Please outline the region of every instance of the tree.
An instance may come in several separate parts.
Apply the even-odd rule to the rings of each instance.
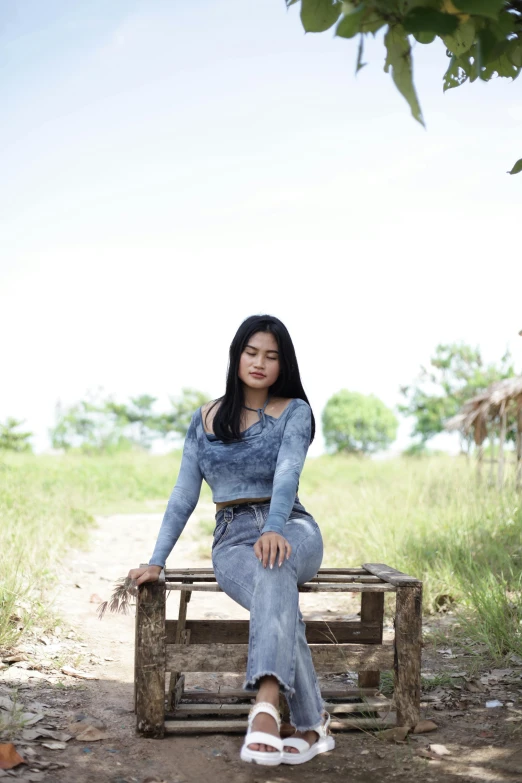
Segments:
[[[204,404],[210,399],[208,395],[200,391],[190,387],[183,387],[181,396],[169,398],[173,409],[169,412],[158,416],[158,430],[164,438],[172,434],[185,437],[189,427],[191,418],[194,411]]]
[[[24,420],[18,420],[12,417],[8,417],[5,423],[0,423],[0,450],[8,450],[18,452],[29,452],[33,450],[29,441],[33,434],[30,431],[20,432],[15,431],[24,423]]]
[[[342,452],[367,454],[386,449],[396,438],[398,423],[394,414],[383,402],[373,395],[365,395],[343,389],[329,399],[323,412],[322,419],[323,433],[327,447],[337,453]]]
[[[429,45],[442,40],[449,61],[443,76],[443,91],[460,86],[465,82],[488,81],[495,77],[516,79],[522,67],[522,0],[354,0],[286,0],[287,7],[301,1],[300,16],[305,31],[319,33],[327,30],[335,25],[335,36],[348,39],[360,37],[356,62],[356,73],[364,66],[363,57],[365,37],[385,28],[384,43],[386,54],[384,68],[408,103],[415,119],[425,125],[413,81],[412,38],[421,44]],[[522,171],[522,158],[515,163],[509,174],[515,174]]]
[[[504,354],[498,366],[494,364],[484,365],[479,347],[474,348],[463,343],[438,344],[427,368],[421,367],[419,375],[411,385],[402,387],[401,392],[407,402],[399,407],[400,412],[416,419],[412,436],[419,436],[419,444],[424,444],[431,438],[443,431],[445,421],[457,413],[465,401],[488,387],[492,382],[505,378],[511,377],[515,374],[509,351]]]
[[[130,398],[129,404],[120,404],[108,399],[106,403],[107,412],[113,414],[121,425],[127,432],[127,438],[144,449],[149,449],[154,439],[158,437],[158,429],[160,421],[160,416],[154,414],[153,407],[158,398],[146,394]]]
[[[125,448],[129,448],[132,444],[130,438],[126,436],[124,430],[129,421],[117,410],[112,407],[113,403],[112,399],[104,399],[100,390],[93,392],[89,392],[86,399],[65,408],[58,402],[55,409],[55,425],[49,432],[53,448],[68,450],[76,448],[88,453],[97,452],[103,452]]]
[[[185,437],[192,413],[201,405],[208,400],[208,395],[192,388],[184,388],[180,397],[170,399],[172,410],[165,413],[155,413],[153,409],[157,398],[144,394],[130,398],[128,402],[117,402],[110,396],[106,397],[101,389],[87,394],[87,398],[67,407],[57,403],[55,416],[56,420],[55,426],[49,431],[53,448],[66,449],[77,448],[86,452],[98,452],[128,449],[136,446],[149,450],[154,439],[167,438],[174,433],[178,436]]]

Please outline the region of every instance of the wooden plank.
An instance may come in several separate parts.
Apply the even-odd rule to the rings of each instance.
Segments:
[[[226,715],[247,715],[253,704],[244,702],[242,703],[225,703],[221,704],[205,703],[180,703],[176,711],[176,719],[180,719],[190,717],[200,717],[203,715],[213,715],[217,716]],[[336,715],[356,713],[361,713],[365,714],[375,712],[391,709],[391,702],[385,697],[369,697],[362,702],[356,703],[352,702],[344,703],[331,703],[325,702],[325,709],[332,715]]]
[[[335,575],[322,574],[308,580],[307,584],[314,583],[352,583],[377,584],[382,583],[382,580],[375,576],[371,575]],[[205,583],[216,584],[216,579],[211,573],[203,575],[188,576],[185,574],[181,574],[168,577],[168,583],[192,582],[195,583]]]
[[[253,700],[257,694],[257,690],[247,691],[240,689],[224,689],[216,691],[211,691],[190,689],[184,691],[183,698],[191,701],[199,701],[197,700],[210,701],[216,699],[238,699]],[[326,700],[332,700],[352,698],[371,698],[379,695],[377,689],[373,688],[364,689],[356,688],[344,688],[340,689],[321,689],[322,698]]]
[[[421,584],[420,580],[407,575],[384,564],[376,563],[369,564],[364,564],[364,568],[369,572],[392,585],[396,586],[410,584]]]
[[[166,644],[167,670],[186,672],[238,672],[245,671],[247,665],[248,645],[234,644],[197,644],[184,645]],[[311,644],[310,648],[315,668],[318,673],[323,673],[368,670],[388,670],[393,668],[393,644],[375,645],[353,644]]]
[[[247,719],[243,719],[213,720],[171,720],[165,721],[165,731],[170,734],[237,733],[245,733],[247,726]],[[332,717],[330,728],[335,731],[339,731],[356,729],[377,730],[394,724],[395,722],[392,716],[388,716],[384,719],[355,717],[347,718]]]
[[[298,587],[299,592],[307,593],[316,592],[369,592],[373,591],[382,592],[394,592],[396,588],[392,583],[379,582],[375,584],[368,584],[346,583],[340,584],[318,583],[313,584],[306,583]],[[196,592],[200,591],[209,592],[221,592],[221,588],[216,584],[198,584],[188,585],[172,582],[166,582],[166,589],[180,591],[190,590]]]
[[[377,624],[379,631],[379,643],[382,643],[384,604],[384,593],[371,592],[373,593],[362,593],[361,598],[361,623],[364,624],[368,623]],[[372,687],[378,688],[380,684],[380,671],[376,670],[374,671],[362,671],[358,673],[358,683],[361,688]]]
[[[204,568],[180,569],[167,569],[165,573],[167,579],[172,576],[181,576],[193,578],[197,575],[214,575],[213,568],[209,567]],[[363,575],[368,573],[364,567],[358,567],[354,568],[319,568],[318,575],[326,574],[349,575]]]
[[[395,648],[394,671],[395,676],[394,699],[397,712],[397,725],[413,727],[418,721],[420,713],[420,684],[422,637],[422,584],[400,586],[397,590],[394,644]]]
[[[368,644],[380,644],[382,640],[382,622],[338,621],[306,621],[306,636],[309,643],[343,643],[356,642]],[[249,640],[249,620],[186,620],[186,629],[190,634],[190,644],[221,643],[247,644]],[[166,620],[166,644],[180,643],[177,637],[178,620]],[[383,594],[363,593],[363,596],[376,596],[378,600],[383,598]]]
[[[164,736],[165,662],[165,576],[163,570],[158,581],[143,583],[138,589],[136,616],[136,666],[135,673],[136,681],[136,726],[138,734],[145,737],[160,738]]]

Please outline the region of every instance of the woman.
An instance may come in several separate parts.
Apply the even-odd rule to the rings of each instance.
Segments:
[[[250,612],[249,654],[245,690],[258,690],[256,702],[249,715],[248,732],[241,750],[241,759],[266,765],[300,764],[336,746],[328,731],[329,717],[324,709],[299,608],[298,586],[316,575],[322,561],[323,547],[319,526],[298,500],[297,491],[300,474],[315,430],[314,418],[302,385],[294,347],[286,327],[275,316],[250,316],[241,325],[231,344],[225,395],[195,411],[187,433],[178,479],[167,505],[154,552],[147,568],[132,569],[128,574],[140,584],[156,579],[197,503],[203,477],[212,489],[217,511],[212,556],[216,579],[222,590]],[[280,737],[279,692],[285,693],[295,734],[283,743]]]

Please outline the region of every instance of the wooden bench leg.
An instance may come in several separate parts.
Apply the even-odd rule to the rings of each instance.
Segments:
[[[397,714],[397,725],[412,727],[418,723],[420,714],[420,688],[422,637],[422,583],[410,585],[397,586],[396,596],[394,673],[395,677],[394,698]]]
[[[379,643],[382,643],[384,604],[384,593],[372,592],[363,592],[361,595],[361,623],[380,623],[380,638]],[[358,673],[358,684],[359,688],[374,688],[378,689],[380,685],[380,671],[363,671]]]
[[[162,738],[165,732],[165,670],[166,660],[165,637],[165,600],[166,596],[164,572],[163,578],[156,582],[143,583],[138,590],[136,616],[135,687],[136,715],[137,721],[136,726],[138,734],[145,737]]]
[[[185,644],[189,642],[190,635],[190,631],[186,629],[187,605],[191,597],[191,591],[181,591],[180,596],[178,619],[176,630],[175,644]],[[170,675],[169,689],[167,699],[167,710],[170,712],[176,708],[183,692],[184,684],[184,677],[181,672],[172,671]]]

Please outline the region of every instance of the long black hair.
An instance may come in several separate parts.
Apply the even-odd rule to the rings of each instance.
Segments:
[[[213,432],[221,441],[228,442],[241,440],[241,416],[244,403],[244,394],[243,385],[239,377],[240,357],[252,335],[259,332],[268,332],[274,335],[278,345],[280,366],[280,372],[276,381],[269,389],[269,395],[301,399],[309,404],[301,380],[295,350],[288,330],[278,318],[270,315],[255,315],[247,318],[241,324],[230,345],[225,394],[214,402],[207,411],[207,415],[215,405],[220,404],[213,421]],[[313,441],[315,433],[315,420],[312,411],[311,442]]]

